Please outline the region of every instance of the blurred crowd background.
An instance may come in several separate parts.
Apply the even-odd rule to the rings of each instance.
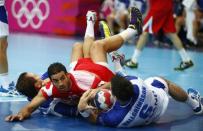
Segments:
[[[113,34],[116,34],[123,30],[127,28],[128,22],[128,8],[132,6],[136,6],[140,9],[143,14],[143,20],[149,8],[148,4],[148,0],[59,0],[61,1],[51,0],[6,0],[6,7],[8,12],[9,26],[11,32],[24,32],[29,33],[31,32],[45,34],[54,34],[66,36],[84,36],[86,24],[85,19],[87,10],[95,10],[98,14],[98,19],[105,19],[108,23],[111,29]],[[176,29],[178,35],[182,41],[185,47],[190,48],[197,47],[201,47],[203,42],[203,0],[173,0],[174,10],[174,17]],[[158,33],[149,38],[152,39],[154,45],[160,47],[171,47],[172,45],[170,41],[163,34],[161,29]],[[131,44],[135,44],[134,40],[127,43]]]

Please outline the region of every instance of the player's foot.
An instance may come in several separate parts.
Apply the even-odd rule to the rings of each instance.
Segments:
[[[138,8],[134,7],[131,7],[130,12],[130,23],[128,27],[129,28],[131,28],[137,30],[137,35],[140,35],[142,32],[142,15]]]
[[[190,87],[187,91],[188,93],[188,97],[192,98],[192,100],[196,101],[197,104],[193,107],[193,110],[195,114],[202,114],[203,112],[203,106],[201,102],[201,97],[199,92],[191,88]]]
[[[5,89],[1,84],[0,89],[0,96],[12,97],[16,96],[20,96],[20,94],[15,88],[15,83],[13,81],[9,84],[9,88],[7,89]]]
[[[138,68],[138,63],[134,63],[131,59],[129,59],[125,61],[125,66],[129,67],[130,68]]]
[[[194,65],[192,61],[191,60],[187,62],[184,62],[182,61],[179,66],[179,67],[174,68],[174,70],[181,71],[182,71],[191,67]]]
[[[100,21],[99,24],[99,29],[101,37],[102,38],[107,38],[111,36],[111,32],[110,29],[105,21]]]
[[[86,15],[87,22],[88,21],[93,21],[91,22],[95,23],[97,19],[96,14],[96,12],[92,11],[88,11]]]

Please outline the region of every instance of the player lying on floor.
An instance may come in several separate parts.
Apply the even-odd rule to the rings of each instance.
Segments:
[[[161,77],[151,77],[144,80],[136,76],[132,76],[126,75],[123,76],[119,75],[115,75],[111,80],[100,88],[105,88],[109,89],[112,93],[114,100],[110,99],[111,97],[107,95],[108,93],[103,92],[99,91],[102,89],[90,89],[84,93],[80,99],[78,106],[78,109],[82,116],[86,118],[91,122],[98,124],[109,126],[120,127],[129,127],[145,125],[156,122],[161,118],[165,116],[165,112],[167,108],[169,101],[169,96],[175,100],[181,102],[187,103],[192,109],[195,114],[199,114],[203,115],[203,106],[201,102],[200,94],[196,90],[189,88],[187,94],[183,89],[177,85],[166,79]],[[94,105],[98,106],[92,106],[91,101],[96,101]],[[105,108],[105,110],[100,110]]]
[[[201,102],[201,98],[199,92],[193,89],[188,89],[187,93],[180,87],[174,83],[162,77],[151,77],[144,80],[136,76],[130,76],[125,74],[123,69],[120,64],[120,60],[115,57],[114,62],[116,67],[116,71],[117,75],[112,78],[111,81],[106,83],[99,88],[95,89],[90,89],[84,93],[80,99],[78,106],[78,109],[81,115],[89,120],[90,122],[103,125],[117,127],[130,127],[150,124],[151,123],[158,122],[167,115],[168,105],[169,101],[176,101],[188,104],[192,109],[195,114],[203,114],[203,106]],[[107,91],[103,89],[109,89]],[[169,99],[170,96],[173,99]]]
[[[112,36],[108,38],[96,41],[94,41],[94,33],[92,33],[94,16],[92,14],[90,19],[87,14],[88,21],[87,19],[87,28],[91,27],[92,29],[86,32],[84,43],[82,47],[80,52],[74,51],[72,54],[72,61],[77,61],[74,63],[72,63],[74,68],[68,73],[65,66],[60,63],[54,63],[49,66],[48,71],[48,75],[51,81],[45,85],[45,86],[41,88],[37,95],[33,98],[31,102],[20,110],[20,112],[14,115],[10,115],[5,118],[6,121],[14,121],[23,120],[31,116],[32,112],[33,112],[44,102],[49,98],[58,98],[62,99],[66,101],[72,105],[77,105],[80,97],[85,91],[91,88],[96,88],[103,84],[104,82],[108,82],[115,75],[108,68],[106,54],[115,50],[116,50],[122,46],[122,44],[132,36],[140,34],[141,30],[137,30],[142,26],[142,21],[141,14],[137,8],[133,7],[131,11],[130,23],[129,28],[117,35]]]

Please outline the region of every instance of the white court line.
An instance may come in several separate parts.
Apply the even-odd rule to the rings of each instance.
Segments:
[[[29,101],[24,97],[20,98],[10,97],[0,97],[0,102],[12,102],[25,101]]]

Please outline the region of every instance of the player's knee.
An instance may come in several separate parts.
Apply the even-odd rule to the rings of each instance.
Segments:
[[[144,32],[140,35],[143,37],[148,37],[149,33],[148,32]]]
[[[7,39],[5,38],[0,38],[0,51],[5,52],[8,46]]]
[[[92,54],[94,52],[99,52],[104,49],[104,45],[102,44],[103,42],[102,43],[99,39],[98,41],[95,41],[92,45],[90,49],[90,54]]]
[[[83,46],[81,42],[76,42],[73,46],[73,50],[82,50],[83,47],[81,46]]]
[[[100,40],[95,41],[92,45],[91,48],[91,50],[95,49],[93,50],[97,49],[100,49],[104,47],[104,45],[102,41]]]

